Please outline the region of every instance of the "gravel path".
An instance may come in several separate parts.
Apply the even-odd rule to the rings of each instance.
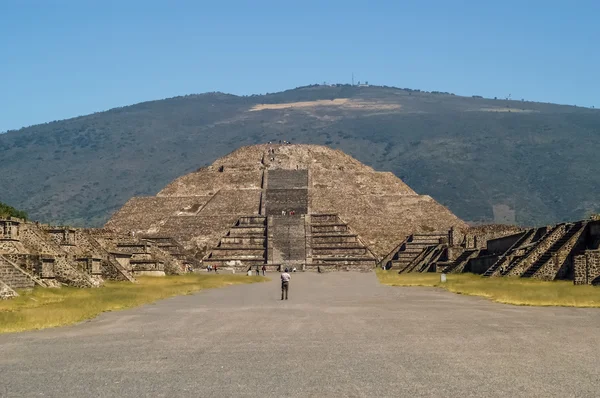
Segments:
[[[600,309],[535,308],[500,305],[478,298],[461,296],[430,288],[399,288],[379,285],[374,274],[354,273],[309,274],[293,274],[288,301],[279,301],[278,275],[269,283],[233,286],[165,300],[136,309],[104,314],[96,319],[72,327],[0,336],[0,397],[81,397],[85,396],[102,397],[223,397],[238,396],[259,397],[306,396],[323,397],[399,397],[594,397],[600,394]]]

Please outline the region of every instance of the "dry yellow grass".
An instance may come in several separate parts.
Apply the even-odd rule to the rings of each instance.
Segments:
[[[10,300],[0,301],[0,333],[14,332],[73,324],[96,316],[103,312],[125,309],[149,303],[172,296],[188,294],[204,289],[220,287],[231,285],[264,281],[268,279],[259,276],[225,275],[188,274],[183,276],[151,277],[139,277],[137,285],[127,282],[107,282],[104,287],[95,289],[80,289],[67,287],[59,289],[50,289],[38,288],[28,291],[19,291],[20,296]]]
[[[345,98],[338,98],[331,100],[320,100],[273,104],[259,104],[252,107],[249,111],[275,110],[279,109],[302,108],[309,108],[325,106],[334,106],[352,109],[379,110],[394,110],[402,108],[400,104],[381,102],[356,100]]]
[[[447,283],[440,283],[440,274],[432,273],[422,273],[399,274],[393,271],[384,271],[378,270],[377,275],[381,283],[392,286],[419,286],[440,287],[454,293],[484,297],[496,302],[515,305],[540,306],[596,307],[600,307],[600,288],[592,286],[576,286],[570,281],[560,281],[546,282],[533,279],[515,278],[484,278],[478,275],[470,274],[453,274],[447,275]]]
[[[498,107],[500,108],[482,108],[476,109],[476,111],[489,112],[504,112],[509,113],[507,112],[520,113],[531,113],[538,112],[538,111],[530,109],[510,108],[504,107],[506,108],[502,108]]]

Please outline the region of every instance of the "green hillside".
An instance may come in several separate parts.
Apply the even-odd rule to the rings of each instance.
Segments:
[[[600,164],[597,160],[600,149],[600,111],[572,106],[466,97],[385,87],[360,87],[344,85],[304,87],[279,93],[242,97],[218,93],[193,95],[143,103],[67,120],[38,125],[0,135],[0,187],[0,200],[27,212],[32,219],[75,225],[99,226],[133,195],[153,195],[176,177],[205,165],[241,146],[282,139],[298,143],[324,144],[344,151],[378,170],[391,170],[419,193],[431,195],[466,221],[514,221],[521,224],[543,224],[584,217],[600,210]],[[296,102],[293,108],[261,104],[279,104]]]

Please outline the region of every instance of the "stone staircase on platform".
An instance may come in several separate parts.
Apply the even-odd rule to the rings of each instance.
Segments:
[[[182,245],[170,236],[152,235],[148,235],[146,236],[141,236],[140,238],[151,242],[157,246],[157,247],[176,259],[186,266],[192,269],[199,268],[201,265],[201,263],[190,255],[186,251]]]
[[[267,186],[265,195],[266,215],[271,216],[277,216],[289,214],[291,211],[296,215],[308,214],[308,170],[288,170],[276,169],[267,171]]]
[[[495,263],[491,266],[484,272],[482,276],[485,277],[499,276],[504,269],[509,265],[515,256],[515,252],[521,248],[525,244],[531,243],[531,241],[536,233],[537,229],[536,228],[525,231],[519,239],[503,254],[499,256]]]
[[[11,261],[0,255],[0,281],[1,281],[13,290],[16,289],[33,288],[36,283],[36,281],[34,277],[28,274]]]
[[[19,296],[18,293],[5,283],[1,280],[0,281],[0,300],[9,299]]]
[[[203,266],[216,266],[219,268],[231,268],[238,272],[245,272],[251,267],[261,266],[266,263],[266,250],[267,234],[266,217],[257,215],[241,216],[238,220],[231,228],[226,235],[221,238],[217,246],[212,248],[203,260]]]
[[[99,241],[89,231],[81,232],[77,235],[77,244],[91,253],[94,253],[101,259],[102,275],[107,278],[114,280],[126,280],[133,283],[137,282],[134,277],[130,269],[126,269],[115,257],[108,249],[103,247]],[[95,231],[97,233],[101,234],[101,232]]]
[[[376,265],[376,258],[360,240],[357,234],[353,233],[349,226],[339,218],[337,214],[311,214],[307,223],[309,227],[309,252],[308,261],[306,268],[310,270],[315,270],[320,269],[321,271],[338,270],[368,270],[373,269]]]
[[[463,272],[464,268],[468,263],[470,259],[477,257],[481,251],[478,249],[466,249],[454,261],[444,268],[442,272],[447,273],[459,273]]]
[[[566,233],[566,224],[559,224],[553,228],[549,228],[546,232],[538,241],[534,242],[523,248],[523,255],[516,255],[501,273],[502,276],[520,276],[544,254],[551,247]]]
[[[377,266],[382,268],[386,270],[391,269],[392,265],[392,260],[397,258],[398,253],[403,249],[406,243],[410,240],[411,236],[407,236],[407,237],[393,248],[389,253],[379,260]]]
[[[444,253],[446,248],[444,244],[434,245],[428,246],[417,255],[406,267],[403,272],[427,272],[435,268],[436,263]]]
[[[268,262],[271,264],[281,264],[285,267],[301,269],[306,264],[306,236],[305,215],[276,215],[268,217]]]
[[[413,261],[430,246],[436,246],[440,244],[440,240],[448,237],[447,233],[421,233],[411,235],[397,253],[392,257],[390,269],[398,270],[399,273],[408,272],[413,269]]]
[[[533,278],[545,280],[553,280],[561,276],[561,269],[563,275],[566,270],[563,267],[572,250],[577,246],[577,241],[585,229],[587,222],[582,221],[571,224],[567,224],[565,233],[540,257],[520,276],[526,278]]]

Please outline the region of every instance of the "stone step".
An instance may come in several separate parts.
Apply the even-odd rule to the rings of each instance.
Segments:
[[[218,247],[212,249],[211,253],[211,257],[243,257],[245,258],[249,256],[256,257],[264,257],[265,249],[264,247],[256,249],[254,248],[224,248]]]
[[[423,250],[418,250],[420,251],[416,251],[406,252],[408,251],[399,252],[394,260],[408,258],[414,258],[419,255],[422,251]]]
[[[237,243],[224,243],[222,242],[216,247],[212,249],[215,250],[236,249],[243,250],[265,250],[266,246],[264,245],[252,245]]]
[[[429,246],[434,246],[440,243],[437,242],[434,244],[423,242],[407,242],[405,246],[407,250],[409,248],[422,249]]]
[[[258,247],[259,246],[265,246],[266,240],[265,236],[259,236],[254,237],[234,236],[230,236],[222,237],[220,241],[221,246],[228,245],[235,245],[254,246]]]
[[[247,232],[241,233],[237,231],[231,231],[230,229],[228,237],[249,238],[264,238],[265,236],[264,230],[263,232]]]
[[[235,226],[230,229],[230,233],[231,232],[236,235],[240,234],[253,233],[264,233],[266,226],[257,226],[247,225],[245,226]]]
[[[315,238],[313,235],[312,241],[313,247],[321,246],[334,245],[353,245],[353,244],[362,246],[358,241],[356,237],[331,236],[325,237],[319,237]]]
[[[235,262],[240,261],[245,262],[249,261],[254,262],[266,263],[266,259],[262,256],[233,256],[229,255],[231,256],[209,256],[211,257],[205,259],[205,261],[209,261],[228,262],[232,261]]]
[[[311,215],[311,224],[322,224],[326,223],[339,222],[338,216],[336,214],[320,215],[313,215],[315,214]]]
[[[313,247],[313,256],[327,255],[334,256],[344,256],[365,254],[367,253],[367,249],[363,247],[339,247],[317,248]]]
[[[311,232],[314,234],[328,233],[339,232],[346,232],[349,230],[347,225],[343,224],[339,225],[311,225]]]
[[[314,233],[312,235],[313,238],[318,237],[357,237],[358,235],[353,233],[341,232],[337,231],[339,232],[334,231],[334,232]]]
[[[0,280],[1,280],[12,289],[34,288],[35,282],[23,272],[14,265],[6,261],[2,258],[0,258]]]
[[[343,256],[345,257],[318,255],[320,256],[313,256],[313,262],[325,262],[348,261],[366,261],[375,263],[375,259],[371,257],[365,256]]]
[[[264,259],[207,259],[203,261],[203,268],[209,265],[214,266],[216,265],[220,267],[243,267],[260,265],[261,266],[265,263]]]
[[[323,244],[315,244],[313,241],[312,248],[315,249],[326,249],[330,248],[339,249],[358,249],[356,248],[366,249],[366,247],[358,242],[340,242],[332,243],[328,242]]]
[[[414,239],[406,243],[408,244],[417,245],[415,244],[430,246],[439,244],[440,240],[440,238],[424,238],[420,239]]]
[[[255,226],[262,226],[266,225],[266,217],[262,216],[242,216],[238,221],[238,226],[248,225]]]
[[[411,262],[413,260],[409,258],[405,258],[405,259],[392,260],[392,264],[396,263],[399,264],[407,264]]]

